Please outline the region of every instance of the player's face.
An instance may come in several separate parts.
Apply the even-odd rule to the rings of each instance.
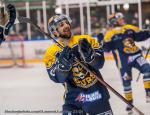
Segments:
[[[71,28],[69,22],[66,20],[64,20],[60,22],[57,28],[58,34],[59,32],[59,37],[66,39],[70,39],[72,34],[71,32]]]
[[[126,23],[125,22],[124,18],[120,18],[118,21],[118,23],[121,27],[122,26]]]

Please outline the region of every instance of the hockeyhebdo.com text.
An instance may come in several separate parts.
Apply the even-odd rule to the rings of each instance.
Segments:
[[[5,113],[62,113],[64,111],[56,110],[5,110]]]
[[[12,114],[17,113],[17,114],[24,113],[79,113],[80,114],[84,111],[80,110],[67,111],[55,110],[5,110],[5,113],[7,113],[11,114],[12,112]]]

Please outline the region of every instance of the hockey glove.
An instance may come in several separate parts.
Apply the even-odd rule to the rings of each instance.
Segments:
[[[78,49],[80,53],[81,56],[85,62],[89,63],[93,61],[94,59],[94,51],[92,47],[88,41],[84,38],[80,40],[79,39]]]
[[[3,27],[0,26],[0,45],[4,40],[5,42],[3,31],[4,31]]]
[[[70,49],[67,45],[60,54],[58,58],[58,68],[63,71],[69,71],[72,67],[74,57],[73,59],[73,57],[71,47]]]
[[[127,37],[134,38],[135,31],[131,29],[127,29],[125,32],[125,34]]]
[[[13,25],[15,21],[16,17],[16,11],[15,6],[14,6],[10,4],[8,5],[7,6],[7,7],[9,15],[9,19],[7,25],[6,23],[4,34],[7,35],[8,35],[10,29]]]

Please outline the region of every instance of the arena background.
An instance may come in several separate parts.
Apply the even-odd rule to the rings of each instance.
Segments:
[[[64,90],[62,86],[54,83],[49,79],[44,66],[42,62],[42,58],[44,53],[46,49],[52,42],[49,38],[46,37],[37,30],[32,25],[28,24],[16,24],[12,29],[11,34],[4,43],[0,47],[0,115],[6,115],[10,114],[15,115],[34,115],[38,114],[42,115],[49,114],[53,115],[56,114],[60,114],[61,108],[63,101],[62,97]],[[147,29],[150,25],[150,0],[5,0],[0,2],[0,6],[2,6],[6,3],[11,3],[16,6],[17,12],[17,16],[22,16],[30,18],[41,27],[43,31],[48,32],[47,27],[47,22],[50,17],[56,13],[62,13],[66,14],[70,16],[72,20],[72,26],[74,34],[89,34],[96,38],[96,35],[100,32],[105,32],[107,29],[107,23],[109,14],[116,12],[122,12],[124,15],[127,23],[132,24],[138,26],[142,29]],[[103,74],[105,80],[115,89],[122,94],[122,87],[120,78],[119,73],[116,67],[111,53],[105,53],[106,62],[104,67],[101,71]],[[144,91],[142,82],[142,78],[140,78],[139,82],[135,82],[136,77],[137,79],[138,74],[137,70],[133,70],[134,77],[133,80],[133,90],[135,97],[135,105],[147,115],[150,115],[150,105],[145,103]],[[120,100],[116,96],[110,92],[111,94],[111,102],[115,115],[125,115],[125,104]],[[144,42],[137,43],[142,50],[144,55],[148,49],[150,45],[150,39]],[[26,112],[9,112],[7,111],[18,111],[30,111],[30,114]],[[46,111],[51,111],[48,113],[41,112],[45,110]],[[148,55],[148,61],[150,61],[150,55]],[[56,111],[56,113],[49,113],[52,111]]]

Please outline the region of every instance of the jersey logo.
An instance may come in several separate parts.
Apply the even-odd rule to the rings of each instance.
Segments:
[[[75,100],[80,102],[84,102],[82,103],[87,102],[92,102],[97,100],[102,99],[102,97],[101,93],[98,92],[100,91],[95,91],[95,92],[88,94],[80,93]]]
[[[137,53],[135,52],[139,51],[139,49],[135,44],[132,38],[127,38],[123,40],[124,49],[122,50],[126,53]]]
[[[76,63],[77,64],[74,64],[72,69],[73,75],[73,77],[74,75],[73,80],[76,86],[77,85],[78,87],[87,88],[88,88],[93,85],[97,82],[97,79],[86,70],[82,67],[80,66],[82,65],[80,65]]]
[[[148,63],[143,57],[139,57],[137,60],[137,62],[140,66],[144,66],[143,65]]]
[[[57,67],[55,67],[51,69],[49,73],[51,76],[55,76],[55,72]]]

